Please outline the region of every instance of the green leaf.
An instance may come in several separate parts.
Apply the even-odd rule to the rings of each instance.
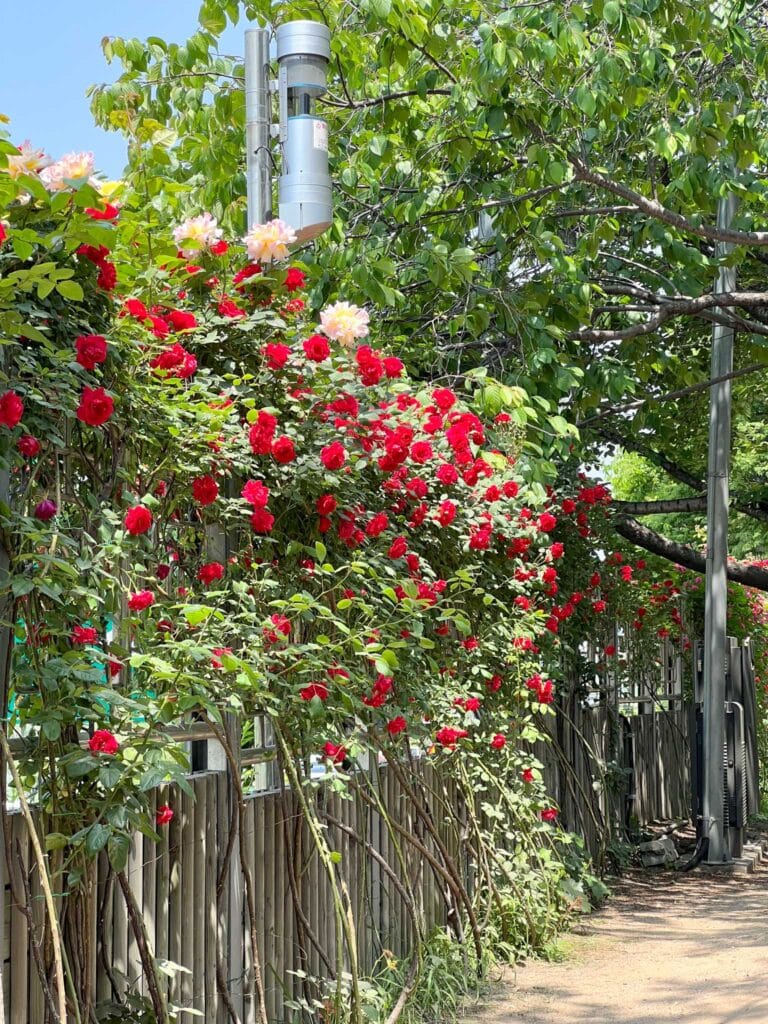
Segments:
[[[603,17],[607,24],[615,24],[621,19],[621,7],[618,0],[607,0],[603,8]]]
[[[596,99],[594,93],[584,85],[580,85],[576,90],[575,95],[575,100],[577,105],[583,112],[589,116],[594,115],[596,108]]]
[[[22,577],[15,577],[11,583],[11,588],[15,597],[20,597],[30,593],[35,587],[35,580]]]
[[[58,719],[48,718],[42,722],[42,731],[47,740],[54,742],[60,738],[61,734],[61,723]]]
[[[74,281],[68,280],[61,280],[56,285],[56,290],[65,298],[71,301],[82,302],[84,295],[83,290],[80,284]]]
[[[225,30],[227,22],[225,14],[212,5],[205,3],[199,13],[199,21],[203,28],[215,35],[219,35]]]
[[[199,605],[187,605],[182,608],[182,613],[190,626],[195,626],[207,620],[214,613],[214,608],[209,606]]]
[[[45,847],[46,851],[51,851],[65,848],[69,843],[69,837],[62,833],[48,833],[45,837]]]
[[[96,822],[89,829],[86,836],[86,849],[92,855],[98,853],[107,843],[110,837],[111,829],[103,824]]]
[[[386,20],[391,11],[391,0],[365,0],[364,9],[376,17],[380,20]]]
[[[109,836],[107,849],[110,863],[114,871],[119,872],[124,871],[126,866],[130,847],[130,843],[128,837],[123,834]]]
[[[546,171],[546,176],[548,181],[553,184],[558,185],[562,184],[565,180],[566,168],[564,164],[558,161],[551,161],[547,164]]]

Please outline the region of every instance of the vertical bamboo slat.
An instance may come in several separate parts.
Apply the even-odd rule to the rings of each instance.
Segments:
[[[10,923],[10,1024],[27,1024],[28,996],[28,975],[29,957],[28,953],[29,933],[27,922],[20,908],[12,902],[12,913]],[[16,893],[20,901],[25,899],[21,882],[21,872],[28,876],[29,864],[28,842],[25,823],[19,814],[11,818],[11,853],[12,859],[9,869],[9,875],[14,878]],[[21,864],[17,860],[20,852]]]
[[[206,910],[204,901],[206,861],[205,840],[208,809],[207,797],[209,776],[205,774],[195,778],[195,825],[192,837],[194,856],[193,876],[194,880],[191,900],[187,895],[193,934],[192,987],[194,1008],[205,1013],[206,986],[205,977]]]

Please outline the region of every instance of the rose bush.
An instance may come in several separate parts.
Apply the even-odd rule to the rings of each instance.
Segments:
[[[309,762],[324,757],[330,785],[354,792],[367,776],[353,767],[373,755],[400,773],[413,751],[433,761],[473,804],[479,795],[491,820],[476,832],[494,891],[509,898],[500,937],[518,949],[540,945],[573,897],[557,847],[556,815],[528,749],[540,734],[536,719],[553,712],[564,658],[638,590],[638,564],[599,555],[608,495],[603,486],[581,480],[564,495],[543,487],[540,461],[514,414],[521,399],[479,374],[440,383],[410,380],[400,359],[377,348],[375,314],[341,300],[312,314],[307,267],[286,264],[293,231],[285,224],[253,225],[244,240],[224,237],[213,214],[196,212],[171,230],[156,230],[140,191],[101,194],[87,160],[71,159],[43,177],[43,157],[20,153],[3,142],[8,165],[0,177],[4,229],[0,323],[6,337],[0,381],[0,454],[6,487],[0,518],[8,543],[8,566],[0,566],[5,629],[14,633],[9,732],[25,739],[17,756],[22,780],[40,807],[59,891],[81,892],[101,849],[120,875],[133,831],[151,836],[174,815],[170,804],[153,811],[151,790],[163,782],[185,786],[186,755],[167,729],[202,716],[220,731],[230,712],[243,721],[265,714],[274,722],[281,766],[313,815]],[[649,629],[659,602],[648,602],[637,632]],[[482,959],[481,941],[469,899],[464,907]],[[548,908],[539,933],[529,925],[539,907]]]

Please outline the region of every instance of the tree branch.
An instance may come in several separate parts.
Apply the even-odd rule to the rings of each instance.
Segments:
[[[400,100],[416,96],[420,97],[437,95],[450,96],[453,90],[448,88],[434,88],[421,91],[414,89],[385,94],[381,96],[355,101],[350,98],[345,102],[332,98],[326,98],[320,101],[325,105],[337,108],[348,109],[362,109],[383,104],[387,102]]]
[[[624,405],[611,407],[585,419],[577,421],[576,425],[579,429],[612,415],[627,412],[641,407],[647,402],[660,402],[678,399],[702,391],[707,390],[716,384],[762,370],[768,370],[768,363],[757,363],[746,366],[715,378],[656,396],[650,395],[633,401]]]
[[[678,316],[691,315],[701,315],[706,312],[733,307],[747,308],[768,306],[768,292],[726,292],[722,293],[709,293],[693,298],[670,298],[655,295],[657,311],[654,316],[642,322],[621,330],[601,329],[588,329],[575,332],[571,335],[574,339],[594,341],[627,340],[654,332],[668,320]],[[764,325],[750,325],[746,328],[757,333],[768,333]]]
[[[705,511],[707,506],[707,494],[702,494],[694,496],[679,498],[641,501],[612,501],[612,508],[619,514],[631,516],[643,516],[660,514],[691,513]]]
[[[712,241],[718,241],[747,246],[768,246],[768,231],[750,232],[694,224],[686,217],[626,186],[613,181],[601,174],[588,168],[578,156],[571,155],[569,159],[574,172],[575,180],[595,185],[637,206],[639,210],[683,232]]]
[[[613,525],[617,533],[638,546],[669,561],[703,574],[706,570],[706,561],[704,555],[690,546],[678,543],[644,526],[632,518],[617,518]],[[768,571],[753,565],[729,562],[727,566],[727,575],[729,580],[763,591],[768,592]]]

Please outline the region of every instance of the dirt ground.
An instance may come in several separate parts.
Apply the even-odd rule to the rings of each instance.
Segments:
[[[471,1024],[685,1024],[768,1024],[768,867],[765,863],[750,876],[715,876],[698,871],[683,874],[660,870],[631,872],[620,884],[608,907],[588,918],[562,941],[566,959],[558,964],[535,961],[509,970],[482,1007],[466,1016]]]

